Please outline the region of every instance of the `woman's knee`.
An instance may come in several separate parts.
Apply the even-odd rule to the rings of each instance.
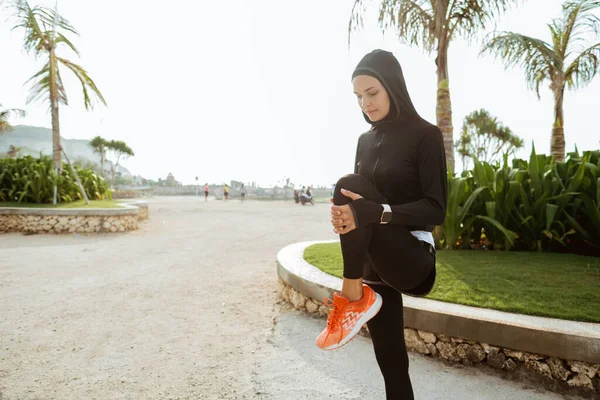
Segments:
[[[336,183],[333,196],[334,204],[341,205],[349,203],[350,199],[341,193],[341,189],[344,189],[352,191],[352,187],[356,186],[356,182],[360,176],[355,174],[349,174],[341,177]]]
[[[343,176],[337,181],[334,192],[334,204],[340,205],[349,203],[351,200],[340,192],[342,188],[358,194],[366,198],[374,197],[372,196],[377,192],[372,183],[362,176],[357,174],[348,174]]]
[[[352,188],[360,187],[360,186],[364,185],[365,181],[367,181],[363,176],[356,174],[348,174],[343,176],[337,181],[335,189],[336,192],[342,189],[352,190]]]

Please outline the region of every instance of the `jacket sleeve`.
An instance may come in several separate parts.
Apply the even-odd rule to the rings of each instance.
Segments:
[[[364,135],[361,135],[358,140],[354,164],[354,169],[353,173],[356,174],[358,174],[359,157],[360,145],[361,140],[363,136]]]
[[[418,172],[422,190],[422,198],[415,202],[397,205],[390,205],[393,215],[390,223],[411,226],[434,225],[441,225],[445,218],[448,192],[447,181],[447,167],[442,133],[439,128],[425,133],[418,145],[417,152]],[[357,220],[357,225],[363,225],[371,223],[379,223],[383,209],[381,205],[367,199],[360,199],[351,203]]]

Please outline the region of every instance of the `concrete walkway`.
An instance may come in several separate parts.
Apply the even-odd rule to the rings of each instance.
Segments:
[[[0,400],[90,399],[312,399],[384,399],[383,388],[369,340],[361,337],[338,352],[326,353],[317,350],[313,340],[325,323],[276,304],[275,256],[278,250],[292,242],[334,238],[328,223],[328,205],[304,206],[278,202],[204,202],[198,198],[155,198],[150,200],[150,219],[139,231],[121,234],[44,236],[0,235]],[[471,368],[447,367],[438,360],[411,355],[411,370],[417,399],[560,399],[559,395],[529,388]]]

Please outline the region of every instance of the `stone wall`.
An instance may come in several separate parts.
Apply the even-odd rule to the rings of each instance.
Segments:
[[[459,363],[467,365],[486,364],[496,369],[511,372],[524,368],[538,375],[544,376],[555,381],[564,382],[571,387],[588,389],[596,393],[600,393],[600,366],[573,360],[566,360],[499,347],[460,338],[451,337],[441,334],[405,328],[405,341],[408,349],[424,355],[441,358],[449,362]],[[279,278],[278,289],[278,295],[280,299],[293,305],[296,309],[305,311],[325,318],[330,310],[319,301],[306,297]],[[368,332],[366,325],[363,329],[363,335]]]
[[[143,205],[138,205],[134,203],[138,208],[139,206],[138,219],[139,221],[143,221],[148,220],[149,216],[149,208],[147,204]]]
[[[138,214],[129,214],[125,215],[105,216],[93,216],[71,215],[66,216],[56,215],[0,215],[0,233],[17,232],[58,233],[74,233],[123,232],[138,229]],[[145,207],[146,219],[149,210]]]

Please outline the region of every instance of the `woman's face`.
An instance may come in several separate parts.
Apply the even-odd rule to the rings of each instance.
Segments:
[[[368,117],[371,122],[376,122],[385,118],[388,114],[390,110],[390,100],[387,92],[379,80],[369,75],[358,75],[352,80],[354,93],[357,97],[360,108]]]

